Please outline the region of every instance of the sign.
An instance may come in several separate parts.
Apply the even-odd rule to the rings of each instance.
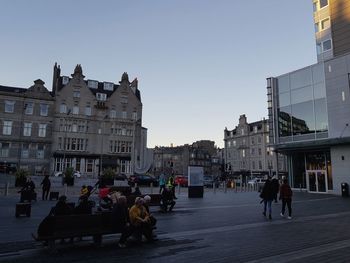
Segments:
[[[193,166],[189,166],[188,169],[188,186],[203,186],[203,178],[204,176],[203,167]]]

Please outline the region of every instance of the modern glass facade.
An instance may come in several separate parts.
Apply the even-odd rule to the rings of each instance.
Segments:
[[[278,133],[280,142],[285,142],[309,140],[320,138],[326,138],[328,135],[328,122],[326,98],[325,78],[324,73],[324,64],[320,63],[303,69],[283,75],[277,78],[277,106],[278,128]]]

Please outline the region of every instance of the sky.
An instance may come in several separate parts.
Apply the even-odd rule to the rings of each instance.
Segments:
[[[218,147],[223,147],[224,129],[233,130],[238,124],[239,115],[245,114],[249,123],[267,118],[266,78],[280,75],[316,63],[316,52],[312,5],[312,0],[131,0],[124,1],[118,0],[59,0],[0,0],[0,85],[27,88],[39,77],[51,91],[53,68],[55,61],[61,66],[61,75],[71,76],[77,64],[81,64],[85,78],[118,83],[124,71],[128,73],[130,80],[138,78],[143,106],[142,125],[148,129],[148,147],[190,144],[198,140],[213,140]]]

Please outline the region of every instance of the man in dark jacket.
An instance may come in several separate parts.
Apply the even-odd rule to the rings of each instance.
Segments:
[[[293,193],[288,183],[288,179],[284,179],[282,184],[280,188],[280,198],[278,198],[282,200],[282,207],[281,216],[284,217],[285,209],[285,208],[287,204],[289,214],[288,219],[292,219],[292,209],[291,205],[292,201],[292,197]]]
[[[47,200],[48,198],[49,193],[50,191],[51,183],[49,177],[49,175],[45,175],[45,176],[41,183],[42,187],[42,200]]]
[[[273,198],[276,203],[277,203],[277,198],[279,190],[279,182],[277,178],[277,176],[274,176],[271,181],[273,189],[274,197],[275,198]]]
[[[269,217],[270,221],[272,218],[271,213],[272,215],[272,209],[271,207],[272,201],[274,198],[274,192],[273,187],[270,176],[268,176],[268,178],[265,183],[264,185],[261,193],[260,196],[263,200],[264,204],[264,208],[263,215],[266,216],[266,209],[268,205],[269,213]]]

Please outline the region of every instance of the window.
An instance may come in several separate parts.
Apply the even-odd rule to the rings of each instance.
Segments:
[[[76,115],[79,114],[79,106],[75,105],[74,107],[73,105],[73,109],[72,113]]]
[[[322,47],[323,51],[324,52],[328,50],[332,49],[332,43],[330,39],[327,40],[322,43]]]
[[[110,112],[110,118],[116,118],[117,114],[116,110],[112,109]]]
[[[319,32],[319,23],[315,23],[314,25],[315,33]]]
[[[319,3],[315,2],[313,4],[313,11],[316,12],[317,10],[317,4]]]
[[[127,104],[128,102],[128,96],[122,95],[121,98],[121,103],[123,104]]]
[[[97,89],[98,87],[98,82],[97,81],[89,80],[88,81],[88,87],[90,88]]]
[[[124,111],[122,113],[122,118],[125,119],[127,118],[127,113],[128,112]]]
[[[234,148],[235,146],[236,148],[236,141],[235,140],[232,142]]]
[[[93,172],[93,159],[88,159],[86,165],[86,172],[90,173]]]
[[[260,144],[262,140],[261,136],[259,136],[258,139],[258,143]]]
[[[69,81],[69,77],[65,76],[63,76],[62,79],[62,83],[63,85],[67,85]]]
[[[3,135],[11,135],[12,133],[12,126],[13,122],[11,121],[4,121],[3,124]]]
[[[260,157],[262,153],[262,152],[261,148],[258,148],[258,153]]]
[[[241,129],[241,135],[244,135],[244,129]]]
[[[107,97],[107,94],[101,93],[96,93],[96,99],[99,101],[106,101]]]
[[[76,123],[72,125],[72,132],[78,132],[78,125]]]
[[[262,161],[259,161],[259,168],[261,171],[262,167]]]
[[[255,143],[254,137],[251,137],[251,145],[254,145]]]
[[[269,141],[269,135],[266,135],[266,142],[268,145]]]
[[[48,116],[48,104],[40,104],[40,116]]]
[[[23,136],[31,136],[32,123],[24,123]]]
[[[65,103],[61,103],[59,112],[62,113],[67,113],[67,105]]]
[[[79,90],[75,90],[74,92],[73,90],[73,98],[80,98],[80,91]]]
[[[13,101],[5,100],[5,112],[8,113],[13,113],[14,111],[14,109],[15,101]]]
[[[0,143],[0,157],[9,157],[9,145],[11,144],[7,143]]]
[[[40,144],[38,144],[37,149],[36,158],[40,159],[44,159],[44,145]]]
[[[328,5],[328,0],[320,0],[319,3],[320,9]]]
[[[41,137],[46,137],[46,130],[47,124],[39,124],[38,136]]]
[[[245,157],[245,149],[242,149],[242,157]]]
[[[34,104],[33,102],[29,102],[25,104],[25,114],[28,115],[32,115],[33,113]]]
[[[113,91],[114,85],[113,83],[105,82],[104,83],[104,90],[108,90]]]
[[[258,127],[256,126],[254,126],[254,133],[257,133],[258,129]]]
[[[87,116],[91,116],[91,107],[90,106],[86,106],[85,109],[85,115]]]
[[[21,157],[24,158],[29,158],[29,144],[23,144],[22,146]]]
[[[137,120],[137,113],[135,110],[132,115],[132,119],[135,120]]]
[[[321,21],[321,29],[324,30],[330,27],[330,20],[331,19],[327,18]]]

